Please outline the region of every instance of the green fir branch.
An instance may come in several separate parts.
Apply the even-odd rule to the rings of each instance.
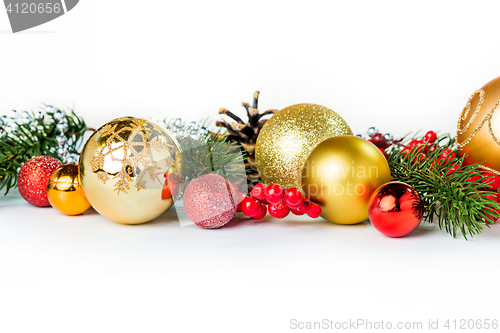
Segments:
[[[56,126],[59,121],[54,116],[56,109],[54,111],[45,113],[45,119],[40,120],[36,120],[34,111],[30,112],[32,119],[30,123],[26,124],[15,122],[17,128],[11,132],[3,134],[0,138],[0,190],[5,189],[5,194],[17,186],[17,175],[20,168],[26,161],[35,156],[44,155],[53,157],[59,159],[57,152],[59,145],[56,138],[60,133]],[[67,143],[65,146],[69,154],[78,154],[86,131],[87,127],[83,119],[70,110],[69,112],[65,112],[65,116],[68,126],[68,130],[64,133],[67,139]],[[32,124],[36,125],[36,129],[32,128]]]
[[[480,164],[464,165],[464,158],[452,158],[443,160],[439,163],[438,157],[449,148],[458,156],[458,149],[454,148],[454,139],[448,135],[440,136],[434,152],[427,153],[422,159],[422,147],[417,146],[412,148],[406,156],[398,149],[392,149],[389,154],[388,161],[394,181],[401,181],[413,186],[420,195],[424,205],[424,221],[432,223],[437,220],[438,226],[454,237],[460,232],[465,239],[481,232],[484,226],[489,227],[500,215],[500,204],[496,201],[485,198],[488,194],[496,196],[496,192],[489,191],[479,179],[473,182],[466,181],[471,177],[477,175],[483,178],[484,171],[478,168]],[[455,172],[450,172],[450,167],[459,166]]]
[[[184,173],[184,186],[186,186],[195,178],[204,174],[213,173],[221,175],[237,185],[244,182],[246,188],[246,179],[244,166],[245,156],[238,145],[227,140],[228,139],[219,133],[207,133],[204,137],[199,140],[194,140],[188,135],[179,141],[183,154],[185,164]]]

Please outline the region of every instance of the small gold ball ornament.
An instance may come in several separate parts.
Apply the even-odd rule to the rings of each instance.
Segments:
[[[309,155],[302,171],[301,187],[308,198],[322,206],[322,217],[328,221],[340,224],[355,224],[368,219],[368,202],[371,195],[379,186],[391,181],[390,169],[387,160],[376,146],[364,139],[350,135],[343,135],[327,139],[319,144]]]
[[[307,156],[318,144],[326,139],[336,136],[346,134],[352,135],[352,131],[344,120],[336,113],[330,109],[320,105],[307,103],[293,105],[280,110],[267,121],[261,130],[256,143],[256,155],[257,168],[264,183],[269,184],[274,183],[286,187],[299,187],[301,175]]]
[[[500,76],[491,81],[471,95],[458,120],[456,141],[457,146],[462,149],[458,152],[461,158],[465,154],[465,164],[471,164],[482,163],[481,168],[500,175],[500,159],[497,157],[500,153],[500,116],[497,112],[500,104]]]
[[[47,197],[52,207],[64,214],[73,216],[82,214],[92,207],[86,196],[81,184],[79,174],[78,165],[74,164],[66,164],[54,170],[49,178],[47,188]]]
[[[145,119],[130,117],[116,119],[102,126],[87,141],[80,157],[79,166],[82,185],[88,198],[94,209],[102,215],[114,221],[124,224],[137,224],[150,221],[158,217],[172,206],[178,194],[172,190],[178,187],[183,175],[183,159],[180,146],[174,137],[162,127]]]

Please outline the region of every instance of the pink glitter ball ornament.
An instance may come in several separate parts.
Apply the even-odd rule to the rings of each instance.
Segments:
[[[198,177],[191,182],[187,187],[183,195],[184,204],[184,208],[191,221],[201,227],[208,229],[220,228],[229,222],[235,215],[238,201],[237,196],[237,192],[228,180],[220,175],[211,174],[207,174]]]
[[[46,207],[51,206],[48,200],[46,192],[47,188],[48,180],[53,171],[63,164],[55,158],[48,156],[42,156],[44,155],[34,157],[25,162],[18,173],[17,182],[19,192],[24,199],[31,204],[40,207]]]

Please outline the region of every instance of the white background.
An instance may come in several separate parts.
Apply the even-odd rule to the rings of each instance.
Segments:
[[[58,19],[25,32],[12,35],[6,13],[0,9],[0,111],[35,109],[43,102],[62,107],[73,107],[93,128],[122,115],[146,117],[183,114],[189,121],[209,117],[216,120],[218,108],[225,107],[242,115],[241,100],[250,102],[254,90],[261,90],[260,109],[281,108],[295,103],[310,102],[325,105],[339,113],[357,134],[374,125],[398,136],[417,129],[454,132],[457,118],[471,93],[500,74],[499,2],[491,1],[449,2],[355,1],[96,1],[86,0]],[[471,241],[455,240],[432,225],[422,225],[411,236],[400,239],[387,239],[366,223],[354,226],[339,226],[324,222],[290,217],[284,221],[259,223],[243,220],[219,230],[206,231],[195,226],[180,228],[172,210],[153,223],[134,227],[118,225],[94,213],[69,219],[52,209],[34,208],[14,194],[0,198],[0,331],[6,332],[290,332],[290,319],[305,321],[365,319],[373,321],[422,321],[426,328],[429,318],[443,324],[446,319],[498,319],[498,267],[500,227],[496,225]]]

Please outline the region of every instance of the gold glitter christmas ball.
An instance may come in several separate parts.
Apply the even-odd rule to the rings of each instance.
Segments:
[[[461,149],[459,153],[460,157],[466,154],[465,161],[466,164],[471,164],[482,163],[481,168],[500,175],[500,160],[498,157],[500,153],[500,117],[498,108],[500,103],[500,76],[491,81],[471,95],[458,120],[456,141],[457,145]]]
[[[74,164],[68,164],[60,167],[53,172],[49,178],[47,188],[47,197],[51,205],[60,212],[67,215],[79,215],[91,208],[90,202],[88,200],[81,185],[79,174],[78,165]]]
[[[125,224],[137,224],[150,221],[161,215],[173,205],[183,174],[181,149],[177,141],[164,129],[153,122],[138,118],[130,117],[124,117],[112,121],[102,126],[89,138],[81,154],[79,164],[81,180],[86,195],[95,210],[104,216],[114,221]]]
[[[343,135],[327,139],[319,144],[309,155],[302,171],[301,187],[307,197],[322,207],[322,217],[328,221],[340,224],[355,224],[368,219],[368,204],[371,194],[381,185],[391,181],[390,169],[387,160],[376,146],[364,139],[350,135]]]
[[[352,131],[344,120],[336,113],[328,108],[315,104],[306,103],[293,105],[282,109],[270,118],[262,128],[257,140],[255,153],[257,165],[262,181],[267,184],[275,183],[285,187],[299,187],[302,170],[308,154],[321,142],[331,137],[346,134],[352,135]]]

